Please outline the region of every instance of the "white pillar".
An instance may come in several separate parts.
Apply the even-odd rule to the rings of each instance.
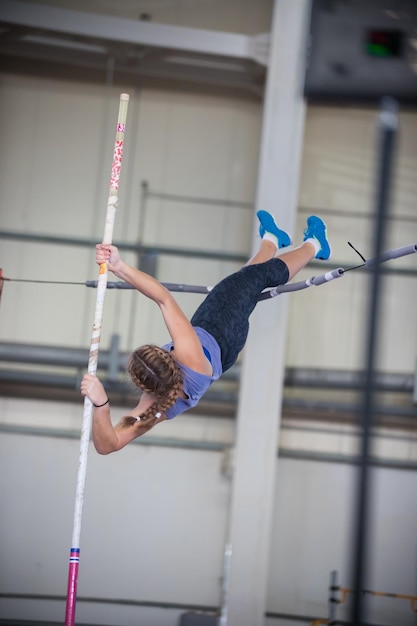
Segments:
[[[234,454],[234,471],[229,536],[232,547],[232,555],[228,603],[228,626],[263,626],[265,621],[272,515],[275,496],[275,484],[284,369],[288,296],[282,295],[271,300],[259,303],[251,319],[251,328],[244,355],[239,401],[236,443]],[[282,227],[293,233],[296,217],[301,156],[304,126],[305,104],[302,95],[310,4],[310,0],[276,0],[271,33],[271,43],[264,111],[256,209],[266,209],[273,213]]]

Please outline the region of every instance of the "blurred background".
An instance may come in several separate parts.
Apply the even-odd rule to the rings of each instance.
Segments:
[[[87,365],[96,294],[85,282],[98,279],[93,247],[103,236],[119,98],[125,91],[130,97],[114,239],[126,261],[169,283],[210,286],[245,263],[259,240],[254,213],[261,208],[271,211],[299,245],[308,215],[319,214],[326,220],[334,254],[329,264],[314,262],[300,274],[300,281],[338,267],[351,268],[363,263],[348,241],[367,259],[373,256],[380,143],[380,98],[396,97],[399,107],[384,250],[417,244],[417,6],[410,0],[321,0],[88,0],[2,1],[0,8],[0,132],[1,140],[0,267],[0,494],[0,624],[62,624],[83,404],[78,385]],[[84,507],[77,624],[157,626],[215,624],[231,601],[230,626],[292,626],[349,622],[351,577],[361,426],[361,400],[371,279],[368,270],[360,267],[328,285],[279,296],[258,305],[259,317],[252,330],[254,343],[262,339],[262,315],[285,321],[279,343],[271,339],[261,376],[275,357],[281,363],[270,387],[277,406],[269,417],[275,425],[272,489],[263,496],[268,500],[268,531],[260,561],[238,566],[229,591],[225,557],[237,520],[265,503],[241,501],[234,480],[243,462],[251,473],[250,459],[235,455],[241,406],[257,389],[242,383],[242,368],[253,381],[244,350],[237,364],[212,387],[195,410],[155,429],[118,454],[102,458],[91,450]],[[417,569],[417,256],[412,254],[384,263],[379,308],[372,439],[366,591],[366,623],[382,626],[408,626],[416,623]],[[109,394],[115,422],[138,402],[124,372],[129,352],[141,343],[164,343],[169,338],[155,306],[131,290],[107,290],[98,371]],[[233,607],[252,604],[242,581],[250,574],[257,582],[257,621],[237,620]],[[178,293],[176,298],[189,316],[203,299],[199,293]],[[259,531],[254,523],[243,540],[256,546]],[[254,430],[265,416],[261,409],[251,416]],[[271,135],[280,158],[268,157]],[[252,472],[259,482],[247,490],[258,494],[263,475]],[[329,602],[331,573],[338,603]],[[274,179],[282,191],[274,198]]]

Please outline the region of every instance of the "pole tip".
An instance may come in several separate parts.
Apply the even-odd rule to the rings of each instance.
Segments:
[[[123,93],[120,96],[120,100],[129,101],[129,94]]]

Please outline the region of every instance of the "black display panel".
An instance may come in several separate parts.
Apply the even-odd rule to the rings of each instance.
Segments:
[[[306,98],[311,101],[334,102],[377,102],[384,96],[392,96],[400,102],[417,105],[417,0],[397,0],[390,2],[383,0],[313,0],[310,27],[304,91]]]

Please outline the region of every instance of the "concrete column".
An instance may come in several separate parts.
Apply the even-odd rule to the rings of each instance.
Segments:
[[[280,422],[286,338],[288,296],[282,295],[272,300],[260,303],[251,318],[251,329],[244,354],[238,413],[237,435],[234,454],[234,470],[229,538],[232,548],[232,554],[228,602],[228,626],[263,626],[266,609],[271,528],[275,489],[278,441]],[[276,0],[272,24],[270,56],[265,101],[256,209],[267,209],[273,213],[282,227],[293,233],[296,219],[300,166],[304,127],[305,105],[302,95],[310,4],[309,0]]]

